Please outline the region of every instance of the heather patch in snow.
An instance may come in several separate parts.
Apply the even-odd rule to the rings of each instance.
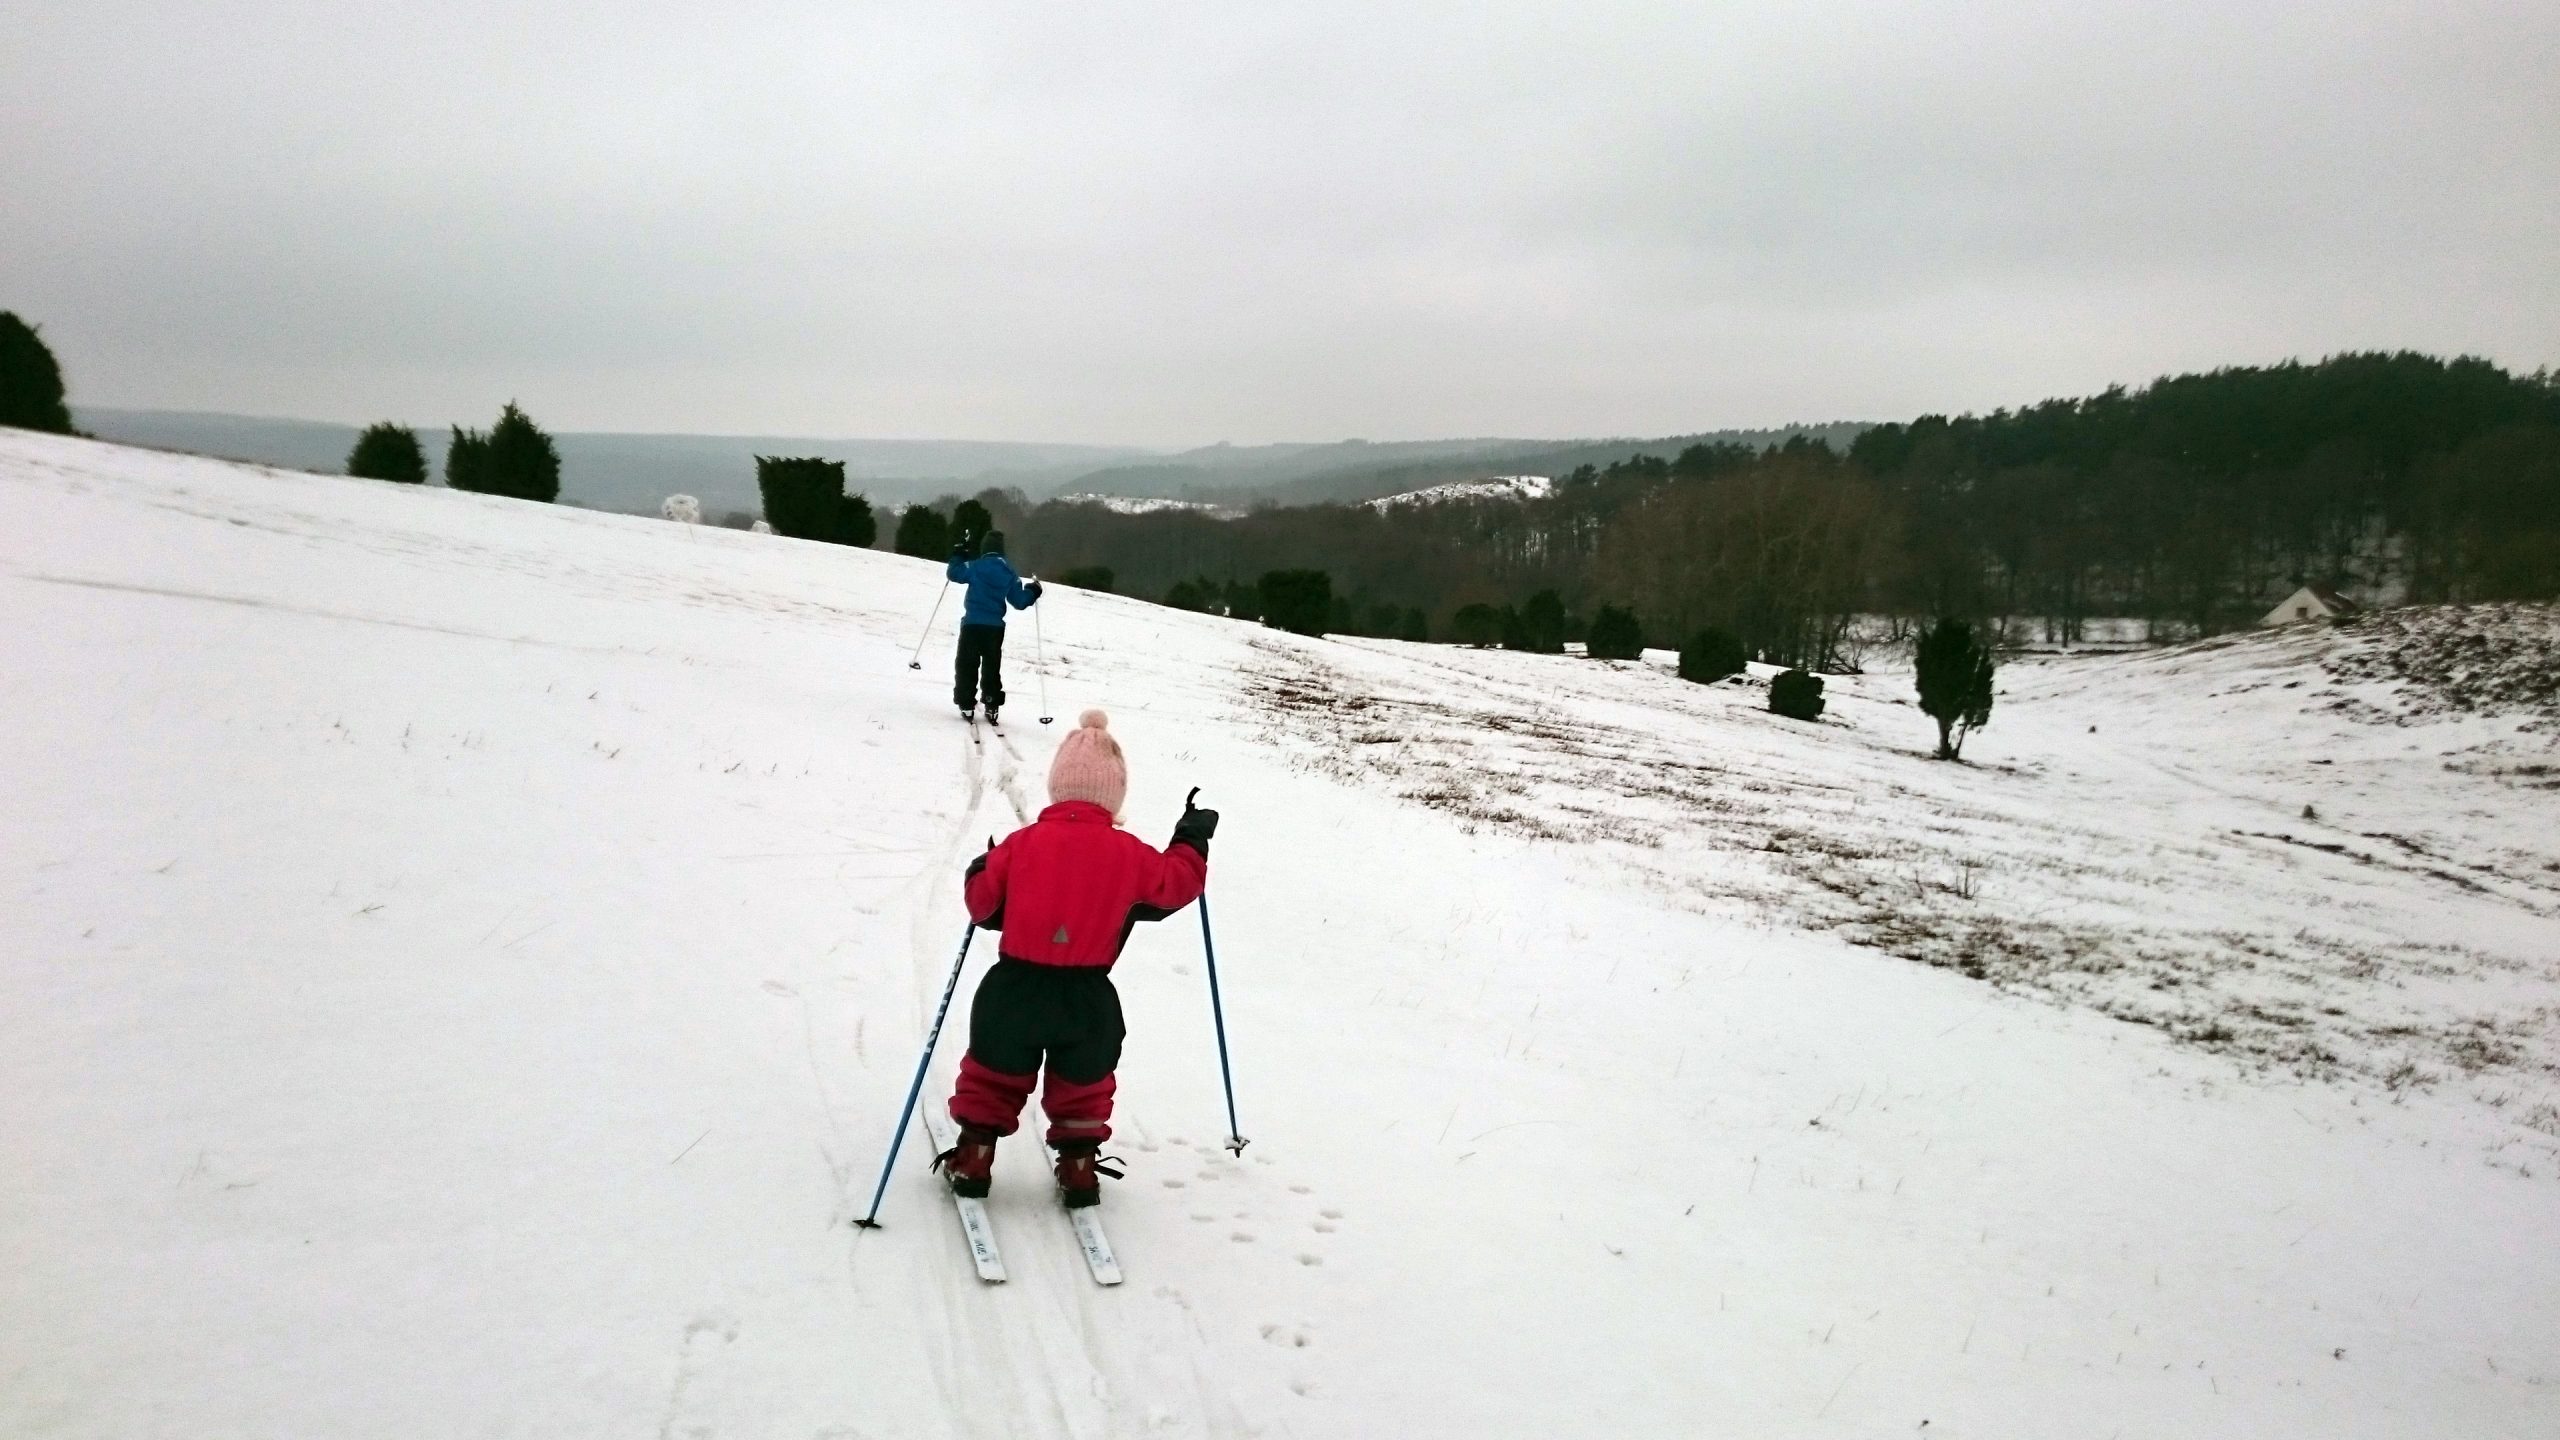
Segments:
[[[1679,904],[1820,932],[2012,990],[2098,1011],[2276,1075],[2376,1084],[2392,1092],[2487,1077],[2539,1104],[2560,1098],[2560,865],[2466,825],[2476,793],[2418,793],[2379,824],[2352,804],[2327,821],[2261,800],[2159,741],[2213,742],[2205,721],[2184,729],[2171,718],[2179,685],[2089,698],[2079,680],[2123,657],[2068,660],[2039,716],[2005,700],[1976,766],[1929,761],[1930,723],[1909,704],[1907,673],[1833,681],[1845,703],[1810,727],[1766,714],[1755,681],[1685,686],[1650,666],[1619,670],[1574,660],[1356,642],[1313,645],[1260,640],[1245,692],[1275,740],[1317,772],[1456,816],[1471,830],[1588,846],[1594,863],[1630,872]],[[2233,640],[2186,648],[2232,669],[2215,682],[2298,712],[2317,698],[2301,653]],[[2328,763],[2318,735],[2274,729],[2275,742],[2309,767]],[[2265,747],[2267,737],[2233,730],[2221,742]]]
[[[2560,717],[2560,606],[2526,604],[2407,607],[2356,615],[2335,623],[2337,643],[2322,659],[2323,669],[2342,682],[2394,682],[2404,716],[2424,717],[2452,711],[2530,715],[2546,723]]]

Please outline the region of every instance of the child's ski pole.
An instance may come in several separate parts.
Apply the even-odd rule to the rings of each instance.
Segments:
[[[977,927],[973,921],[964,936],[927,1037],[876,1188],[869,1214],[853,1223],[860,1228],[880,1228],[876,1218],[905,1133],[916,1106],[932,1055],[965,964],[965,960]]]
[[[1038,676],[1041,696],[1041,712],[1038,718],[1040,724],[1045,725],[1052,723],[1054,716],[1050,710],[1046,685],[1045,652],[1039,606],[1035,603],[1033,608],[1035,635],[1035,672]]]
[[[910,670],[921,669],[920,658],[922,649],[929,638],[935,621],[938,617],[939,606],[947,596],[950,588],[950,583],[946,578],[946,583],[938,593],[923,632],[920,636],[910,663]]]
[[[1230,1135],[1224,1146],[1239,1157],[1248,1140],[1241,1136],[1237,1120],[1231,1073],[1207,899],[1204,890],[1199,900],[1207,968],[1226,1104],[1230,1122]]]

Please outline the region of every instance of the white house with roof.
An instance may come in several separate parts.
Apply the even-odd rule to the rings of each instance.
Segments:
[[[2330,587],[2313,584],[2302,586],[2267,613],[2259,622],[2263,628],[2314,620],[2332,619],[2357,613],[2362,607]]]

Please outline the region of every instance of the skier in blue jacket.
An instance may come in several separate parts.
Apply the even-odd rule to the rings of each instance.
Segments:
[[[965,541],[954,547],[946,570],[949,582],[967,584],[955,666],[955,702],[965,719],[974,717],[976,703],[983,698],[989,722],[996,722],[1005,697],[1001,673],[1006,608],[1025,609],[1038,602],[1043,589],[1037,580],[1024,584],[1005,557],[1003,532],[990,530],[973,548]]]

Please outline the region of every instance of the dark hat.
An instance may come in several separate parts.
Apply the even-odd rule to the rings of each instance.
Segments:
[[[978,553],[982,555],[1005,555],[1005,536],[1000,530],[990,530],[979,540]]]

